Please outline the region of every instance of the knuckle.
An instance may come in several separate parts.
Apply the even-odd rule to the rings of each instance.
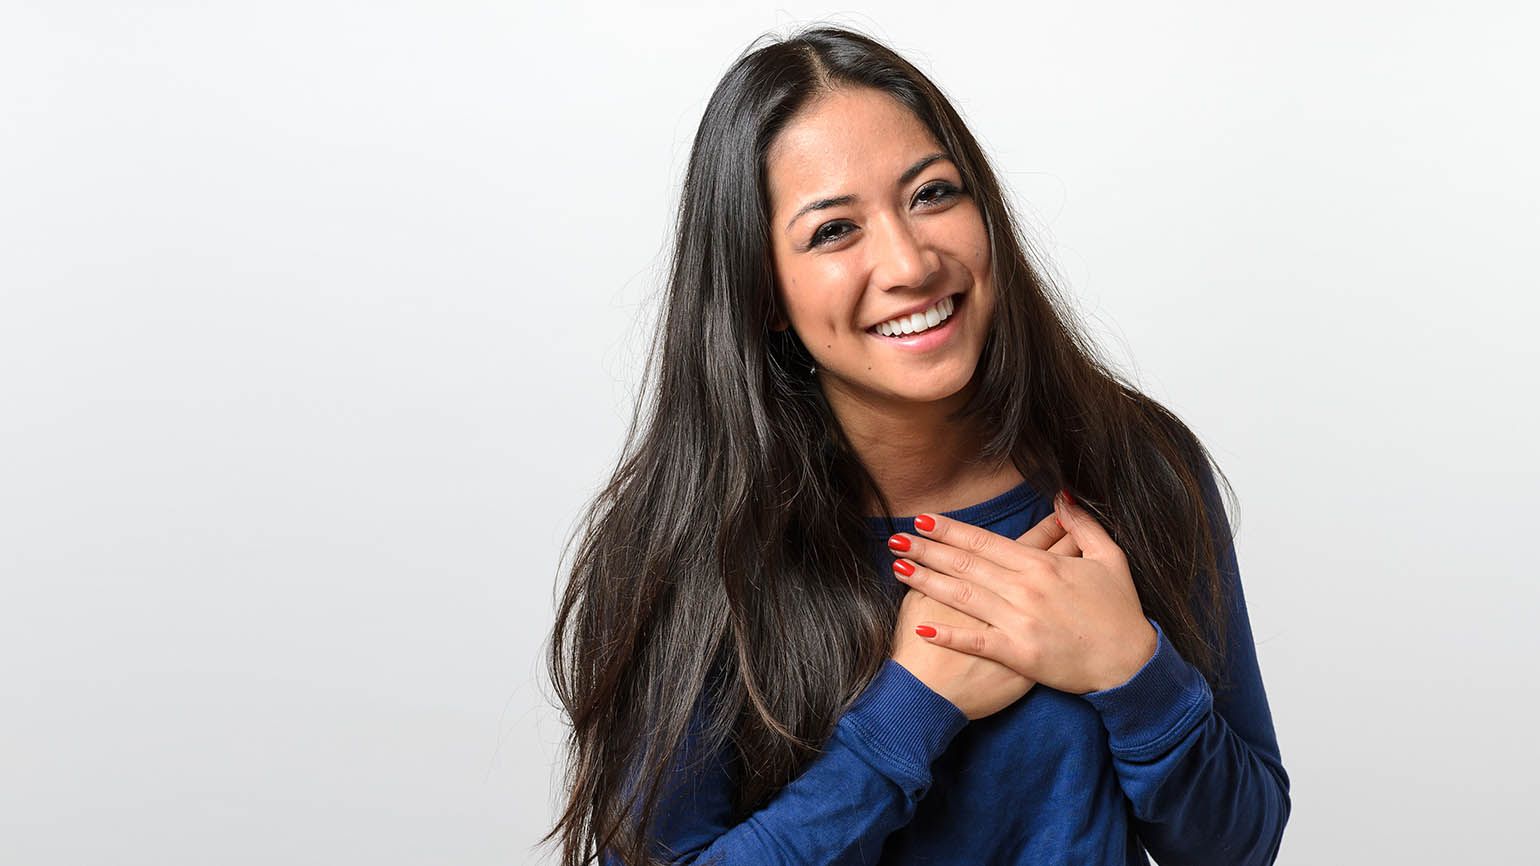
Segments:
[[[965,550],[959,550],[953,557],[952,568],[954,573],[960,574],[971,573],[977,566],[977,557],[972,553]]]
[[[1022,607],[1035,605],[1040,603],[1043,596],[1041,590],[1029,584],[1015,583],[1008,588],[1006,597],[1013,607]]]
[[[1036,642],[1031,640],[1018,640],[1017,655],[1021,659],[1023,664],[1029,668],[1038,666],[1041,660],[1041,652]]]
[[[967,640],[968,647],[976,654],[981,654],[985,653],[988,647],[988,639],[986,633],[980,631],[976,631],[968,635]]]
[[[1019,637],[1030,634],[1033,621],[1029,616],[1018,614],[1011,618],[1004,632],[1009,643],[1014,646],[1020,643]]]
[[[976,592],[970,582],[958,580],[952,585],[950,593],[953,600],[962,605],[966,605],[973,601],[976,596]]]

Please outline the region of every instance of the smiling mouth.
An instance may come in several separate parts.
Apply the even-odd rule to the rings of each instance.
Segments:
[[[948,327],[957,316],[963,306],[965,293],[958,292],[944,297],[938,304],[950,307],[950,311],[933,325],[928,324],[923,314],[917,321],[913,316],[896,321],[909,322],[911,329],[907,333],[900,329],[884,334],[881,328],[890,323],[884,322],[866,329],[867,333],[880,338],[898,340],[919,336]],[[918,322],[919,328],[913,327]]]

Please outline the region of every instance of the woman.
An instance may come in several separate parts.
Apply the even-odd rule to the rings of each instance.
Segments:
[[[572,725],[566,807],[550,835],[563,837],[562,862],[779,864],[1102,863],[1272,863],[1291,806],[1244,604],[1231,538],[1206,450],[1173,414],[1112,375],[1068,324],[1024,250],[1012,215],[980,147],[938,89],[912,65],[865,35],[825,26],[742,55],[713,93],[694,141],[682,198],[650,411],[637,414],[614,478],[593,503],[557,616],[550,671]]]

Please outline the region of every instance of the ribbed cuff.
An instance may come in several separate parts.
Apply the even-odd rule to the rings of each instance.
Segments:
[[[845,734],[846,741],[918,799],[928,790],[932,778],[930,766],[968,722],[966,715],[948,700],[932,690],[901,665],[888,658],[879,672],[838,723],[835,735]]]
[[[1157,622],[1146,617],[1157,632],[1158,643],[1154,655],[1127,682],[1111,688],[1083,695],[1099,712],[1109,735],[1109,745],[1113,753],[1120,757],[1138,760],[1157,756],[1186,734],[1212,707],[1212,693],[1200,672],[1179,655]]]

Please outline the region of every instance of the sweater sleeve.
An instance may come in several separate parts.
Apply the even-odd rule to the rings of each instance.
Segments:
[[[1231,594],[1225,677],[1232,686],[1215,695],[1200,672],[1178,654],[1154,619],[1159,644],[1152,658],[1124,684],[1083,696],[1099,711],[1108,735],[1116,773],[1134,814],[1136,832],[1160,866],[1218,863],[1255,866],[1274,863],[1291,807],[1288,776],[1284,769],[1261,676],[1233,544],[1226,540],[1218,563]],[[1211,522],[1224,541],[1231,536],[1210,477],[1209,488]]]
[[[838,722],[820,754],[758,811],[734,824],[730,810],[734,768],[724,753],[703,762],[690,757],[691,738],[687,738],[685,753],[663,795],[650,837],[657,856],[671,864],[720,864],[726,866],[790,864],[876,864],[887,835],[910,821],[932,782],[931,765],[968,721],[965,714],[890,658]],[[604,866],[621,866],[612,851],[604,851]]]

